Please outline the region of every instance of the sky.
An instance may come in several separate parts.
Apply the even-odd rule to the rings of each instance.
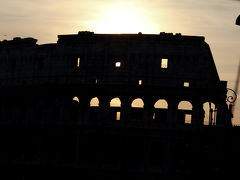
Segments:
[[[141,32],[146,34],[151,33],[158,34],[162,32],[182,33],[184,35],[205,36],[207,42],[210,46],[221,81],[222,80],[228,81],[228,88],[234,88],[237,72],[237,68],[240,58],[240,26],[235,26],[235,21],[240,12],[240,0],[100,0],[40,0],[0,0],[0,41],[6,39],[8,40],[14,37],[33,37],[38,39],[38,44],[51,43],[56,43],[58,34],[75,34],[79,31],[92,31],[96,33],[136,33]],[[238,92],[239,96],[236,105],[233,123],[240,126],[240,92]]]

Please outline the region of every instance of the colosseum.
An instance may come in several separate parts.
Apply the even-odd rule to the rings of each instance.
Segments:
[[[0,41],[0,145],[0,166],[4,175],[16,179],[61,179],[87,177],[91,178],[118,179],[126,178],[155,179],[165,176],[184,175],[214,175],[226,174],[235,170],[232,164],[240,158],[235,156],[240,149],[240,145],[236,143],[240,134],[239,127],[231,127],[231,116],[226,102],[227,82],[220,80],[209,46],[201,36],[186,36],[179,34],[166,33],[154,34],[97,34],[87,31],[81,31],[77,34],[67,35],[59,35],[57,43],[38,45],[35,38],[15,38],[11,40]],[[207,106],[208,110],[203,109]]]

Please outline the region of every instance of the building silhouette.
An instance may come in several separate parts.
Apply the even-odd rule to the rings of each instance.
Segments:
[[[13,40],[0,42],[0,139],[0,165],[4,175],[13,178],[32,179],[55,178],[72,179],[82,177],[113,179],[120,179],[128,177],[142,179],[156,179],[163,176],[208,175],[218,176],[236,171],[234,164],[240,159],[235,156],[239,148],[238,142],[239,132],[238,127],[231,127],[231,118],[226,101],[227,95],[227,81],[220,81],[209,46],[205,41],[204,37],[190,36],[169,33],[151,34],[96,34],[92,32],[84,31],[71,35],[59,35],[57,43],[40,45],[36,44],[37,40],[32,38],[14,38]],[[204,104],[210,107],[208,111],[204,111]]]

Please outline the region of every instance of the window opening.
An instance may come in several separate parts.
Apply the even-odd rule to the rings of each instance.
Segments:
[[[73,99],[73,101],[74,101],[79,103],[79,99],[76,95]]]
[[[153,116],[153,120],[155,120],[156,116],[154,111]]]
[[[113,98],[110,102],[110,107],[121,107],[121,102],[119,98]]]
[[[90,103],[90,107],[98,107],[99,105],[99,101],[97,97],[95,97],[91,99]]]
[[[164,69],[168,68],[168,59],[164,58],[161,60],[161,68],[165,68]]]
[[[80,58],[78,58],[77,61],[77,67],[80,67]]]
[[[178,120],[180,124],[191,124],[192,114],[191,116],[192,110],[192,104],[188,101],[181,101],[178,105]]]
[[[120,112],[116,112],[116,120],[120,120],[120,117],[121,113]]]
[[[163,99],[160,99],[154,104],[154,108],[161,109],[168,109],[168,105],[167,101]]]
[[[116,68],[120,68],[122,65],[120,61],[116,61],[118,62],[115,62],[115,66]]]
[[[154,105],[153,120],[154,122],[159,123],[164,123],[162,124],[166,123],[167,119],[167,114],[168,104],[166,100],[164,99],[159,99]]]
[[[216,125],[217,109],[215,104],[211,102],[207,102],[203,104],[204,114],[204,125]]]
[[[142,99],[140,98],[135,99],[132,103],[131,106],[131,107],[136,108],[144,108],[144,103]]]
[[[185,114],[185,124],[191,124],[192,115],[190,114]]]
[[[184,82],[184,87],[189,87],[189,82]]]

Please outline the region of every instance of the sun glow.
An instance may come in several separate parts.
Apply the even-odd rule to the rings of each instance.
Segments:
[[[95,30],[99,33],[137,33],[139,32],[150,33],[154,32],[154,26],[151,22],[147,16],[144,16],[144,9],[140,9],[132,6],[129,4],[112,4],[105,8],[103,11],[99,16],[100,19],[95,23]]]

